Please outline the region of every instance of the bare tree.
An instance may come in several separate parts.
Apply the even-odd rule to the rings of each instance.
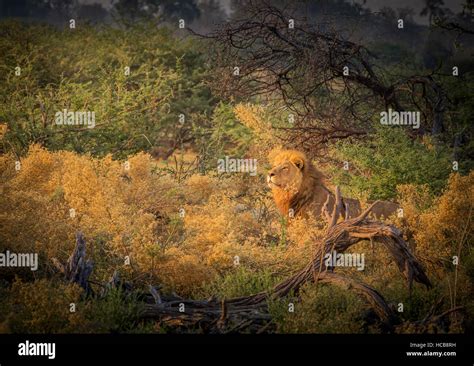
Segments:
[[[391,73],[381,65],[376,56],[366,47],[349,40],[329,22],[314,25],[302,18],[298,18],[296,11],[290,8],[280,9],[266,2],[249,1],[246,15],[231,22],[205,37],[212,40],[214,61],[217,75],[213,78],[212,87],[223,96],[239,100],[250,100],[256,98],[286,109],[297,117],[294,123],[285,129],[283,138],[288,145],[295,145],[312,153],[319,153],[330,141],[351,137],[360,137],[369,132],[374,121],[382,110],[389,108],[399,111],[417,109],[421,111],[426,123],[434,135],[443,130],[443,116],[446,106],[446,95],[436,79],[436,73],[399,75]]]

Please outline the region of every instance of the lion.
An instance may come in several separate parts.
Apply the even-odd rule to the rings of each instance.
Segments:
[[[275,203],[282,215],[293,217],[302,216],[312,212],[317,216],[321,216],[326,200],[328,204],[328,211],[332,212],[335,201],[335,197],[331,190],[327,188],[325,176],[311,163],[304,153],[296,150],[275,150],[270,153],[269,157],[272,167],[267,176],[267,183],[272,192]],[[386,218],[396,212],[400,205],[394,203],[385,201],[381,201],[371,210],[371,215],[377,219]],[[342,215],[351,218],[358,216],[362,212],[360,202],[355,199],[343,197],[343,201],[344,205]]]

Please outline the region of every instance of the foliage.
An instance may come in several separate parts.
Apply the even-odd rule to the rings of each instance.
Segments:
[[[269,211],[271,199],[262,195],[260,177],[214,178],[210,176],[194,175],[180,183],[158,170],[149,155],[142,153],[129,157],[127,170],[124,162],[115,161],[109,156],[100,159],[64,151],[50,152],[34,144],[25,158],[20,160],[22,169],[15,171],[16,159],[11,155],[3,155],[0,160],[3,193],[0,199],[1,215],[0,239],[1,249],[22,252],[38,252],[43,260],[40,264],[40,273],[46,273],[53,256],[65,262],[74,244],[74,233],[80,230],[85,233],[89,252],[96,264],[95,280],[106,281],[115,268],[131,278],[143,278],[147,281],[159,281],[170,288],[183,293],[191,292],[223,271],[232,268],[235,256],[239,256],[241,264],[253,269],[269,263],[282,252],[295,252],[293,247],[284,248],[273,245],[279,241],[280,223],[271,219],[276,213]],[[131,265],[125,263],[126,256],[130,257]],[[301,256],[288,261],[287,267]]]
[[[329,155],[338,162],[329,168],[329,173],[333,178],[333,184],[339,184],[350,195],[357,197],[364,195],[369,199],[394,199],[396,195],[396,186],[402,184],[426,184],[435,193],[440,193],[452,169],[452,165],[447,152],[442,146],[435,146],[428,137],[421,141],[410,139],[402,128],[381,126],[377,128],[375,133],[371,134],[368,141],[356,142],[347,140],[338,143],[331,150]],[[349,170],[343,169],[345,160],[349,163]]]
[[[300,121],[279,98],[232,98],[228,101],[217,101],[206,82],[216,78],[222,89],[228,86],[206,60],[208,44],[146,21],[134,24],[126,19],[126,28],[106,26],[89,27],[82,24],[74,30],[7,21],[0,22],[0,200],[0,251],[39,253],[39,270],[0,268],[0,333],[165,332],[154,324],[136,322],[143,303],[135,296],[114,289],[105,296],[86,297],[82,290],[51,274],[53,257],[65,263],[74,245],[77,230],[85,233],[88,256],[95,262],[91,281],[98,294],[115,269],[137,289],[146,289],[149,284],[161,285],[161,291],[193,298],[229,298],[267,290],[305,265],[318,238],[325,232],[325,221],[311,216],[286,220],[277,211],[265,183],[268,150],[283,145],[313,152],[322,145],[327,153],[315,162],[331,183],[340,185],[345,195],[367,200],[386,199],[400,202],[404,216],[389,219],[403,231],[411,249],[426,267],[435,289],[428,291],[415,285],[411,295],[388,251],[364,242],[356,248],[367,257],[366,270],[336,269],[374,287],[393,305],[404,303],[401,321],[421,320],[440,298],[439,313],[459,304],[467,307],[464,315],[454,315],[450,333],[474,330],[474,232],[472,208],[474,188],[472,126],[473,93],[469,59],[459,56],[460,77],[451,78],[449,66],[441,69],[448,75],[435,77],[449,95],[443,131],[430,138],[428,130],[382,126],[375,117],[383,104],[374,100],[372,93],[353,94],[359,123],[333,106],[353,105],[339,94],[340,82],[331,78],[315,95],[317,118]],[[308,284],[298,293],[268,304],[279,333],[352,333],[381,332],[370,323],[368,306],[352,292],[331,286]],[[439,58],[434,40],[423,50],[394,41],[381,43],[374,37],[368,47],[377,55],[377,79],[403,86],[402,105],[412,107],[422,90],[405,88],[399,81],[410,71],[421,71],[423,56],[429,61]],[[258,159],[258,175],[217,173],[217,160],[225,156]],[[55,125],[55,112],[64,110],[96,112],[95,127]],[[314,68],[292,58],[302,77],[290,87],[314,89]],[[194,1],[183,0],[154,10],[165,12],[174,23],[177,4],[187,4],[187,23],[198,15]],[[339,137],[337,126],[350,130],[361,129],[363,138]],[[332,4],[354,16],[361,9],[341,3]],[[312,141],[311,134],[329,127],[330,134]],[[136,17],[142,17],[144,1],[137,3]],[[125,10],[127,1],[119,1],[115,11]],[[453,172],[453,159],[459,163],[459,171]],[[69,312],[71,302],[76,304],[77,312]],[[294,312],[287,311],[290,302],[296,307]],[[330,144],[334,132],[338,142]],[[401,333],[415,331],[401,327]],[[347,160],[350,170],[342,169]]]
[[[205,126],[197,124],[192,125],[194,129],[193,133],[197,136],[200,156],[204,169],[214,169],[216,165],[216,158],[223,158],[224,156],[239,157],[245,155],[253,143],[254,135],[251,130],[239,122],[235,113],[231,105],[220,102],[213,111],[210,124]]]
[[[10,154],[1,155],[0,239],[1,251],[38,252],[41,264],[33,282],[31,271],[14,272],[19,278],[7,291],[2,303],[5,314],[1,331],[101,332],[164,331],[149,324],[136,324],[137,303],[133,297],[126,299],[120,293],[112,293],[103,300],[81,299],[81,292],[67,285],[57,285],[58,279],[47,279],[53,256],[65,263],[74,244],[74,233],[79,230],[85,233],[88,253],[95,263],[94,282],[105,282],[116,269],[139,288],[150,283],[161,283],[164,290],[198,298],[239,296],[267,289],[305,265],[314,243],[324,230],[322,222],[315,217],[293,219],[283,230],[280,217],[263,187],[262,176],[195,174],[179,181],[157,167],[159,163],[143,152],[127,158],[128,165],[109,156],[98,158],[65,151],[53,152],[33,144],[21,162],[21,170],[15,171],[16,158]],[[469,294],[473,286],[472,247],[472,202],[473,172],[468,177],[453,173],[441,195],[435,195],[428,185],[398,185],[399,199],[404,209],[404,218],[395,218],[397,226],[403,228],[416,254],[429,268],[429,275],[437,286],[433,294],[420,289],[408,300],[408,290],[399,280],[400,274],[386,251],[362,245],[358,250],[367,253],[366,271],[351,274],[380,290],[392,302],[402,301],[409,305],[406,319],[415,319],[426,311],[434,297],[443,295],[452,302],[470,304]],[[303,291],[292,315],[284,311],[292,297],[271,305],[279,332],[367,332],[378,331],[366,324],[360,300],[341,290],[319,285]],[[87,309],[71,316],[66,310],[70,302],[76,302]],[[21,319],[8,314],[15,300],[19,302]],[[460,253],[461,266],[452,266],[452,256]],[[57,306],[48,308],[49,301],[58,301]],[[75,208],[75,217],[70,216],[70,208]],[[128,255],[132,264],[127,265],[124,260]],[[44,317],[37,315],[47,307]]]
[[[198,115],[209,113],[213,107],[212,95],[204,84],[207,73],[202,54],[198,51],[196,43],[185,39],[178,40],[167,28],[158,28],[151,23],[141,23],[125,30],[108,27],[98,28],[83,26],[68,31],[60,30],[44,25],[28,25],[8,21],[0,23],[0,46],[2,75],[0,81],[3,87],[0,92],[0,121],[8,125],[3,147],[18,154],[24,153],[32,142],[38,142],[51,149],[62,149],[103,156],[109,153],[121,157],[140,151],[151,151],[161,146],[173,145],[176,140],[190,139],[186,135],[191,129],[192,122]],[[95,128],[82,125],[56,125],[56,113],[64,110],[73,111],[89,111],[95,113]],[[15,75],[16,67],[20,67],[20,76]],[[184,114],[185,122],[179,120],[179,114]],[[131,68],[128,76],[126,67]]]
[[[70,312],[70,304],[79,302],[81,293],[81,289],[75,285],[58,284],[44,279],[33,282],[25,283],[17,280],[13,283],[6,298],[2,300],[2,318],[0,322],[5,331],[16,333],[59,333],[72,330],[70,324],[80,324],[80,312]],[[10,302],[4,302],[7,298]]]
[[[227,299],[235,297],[250,295],[256,293],[269,290],[278,282],[278,278],[274,276],[268,269],[253,271],[245,267],[238,266],[235,270],[229,271],[204,287],[201,293],[197,294],[205,298],[212,296],[223,299]]]
[[[462,176],[458,174],[451,174],[447,186],[442,195],[436,198],[428,198],[426,190],[418,189],[414,186],[408,187],[400,187],[399,191],[404,212],[404,217],[412,231],[416,246],[417,253],[420,257],[428,259],[435,263],[440,260],[450,263],[453,255],[464,256],[468,254],[474,240],[473,204],[474,200],[474,173],[472,172],[467,176]],[[419,200],[414,197],[420,197],[419,192],[423,192]],[[452,265],[447,267],[453,269]],[[430,200],[434,203],[429,204]]]
[[[55,280],[40,279],[33,282],[23,282],[17,279],[7,291],[5,296],[0,303],[2,311],[0,318],[0,328],[2,333],[10,332],[15,333],[96,333],[127,332],[139,330],[146,332],[150,327],[145,324],[138,324],[136,320],[142,308],[141,303],[137,301],[136,296],[131,295],[125,296],[122,290],[112,289],[101,299],[84,299],[82,291],[77,285],[59,283]]]
[[[270,302],[270,311],[278,327],[278,332],[287,333],[359,333],[363,331],[361,314],[364,308],[360,298],[351,293],[338,288],[322,285],[314,286],[313,284],[304,286],[298,299],[292,297],[282,300]],[[291,304],[294,306],[294,312],[289,311]]]

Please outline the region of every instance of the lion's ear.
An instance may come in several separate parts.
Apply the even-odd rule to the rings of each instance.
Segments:
[[[293,162],[298,169],[303,170],[304,166],[304,162],[303,159],[297,158],[293,160]]]

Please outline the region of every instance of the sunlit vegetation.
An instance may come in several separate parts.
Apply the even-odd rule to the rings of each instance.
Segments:
[[[127,27],[82,26],[73,31],[52,26],[1,20],[0,26],[0,252],[39,253],[39,269],[0,267],[0,333],[58,333],[169,332],[156,322],[140,320],[143,303],[140,297],[150,284],[160,286],[160,292],[195,299],[227,299],[265,291],[307,265],[317,239],[323,237],[327,223],[322,218],[310,216],[287,220],[278,213],[266,184],[269,150],[279,147],[302,148],[333,185],[339,185],[345,196],[359,199],[363,206],[376,199],[398,201],[404,214],[385,219],[400,229],[411,250],[425,267],[434,288],[429,290],[415,284],[411,294],[391,256],[379,246],[364,242],[354,250],[365,253],[365,271],[347,268],[340,271],[377,289],[394,309],[402,302],[405,310],[398,314],[402,322],[423,319],[441,298],[437,313],[462,305],[464,311],[451,314],[446,329],[424,329],[428,332],[465,332],[474,330],[474,186],[472,124],[474,79],[464,58],[463,89],[446,75],[437,80],[450,96],[442,132],[380,125],[377,110],[369,110],[369,104],[355,104],[363,121],[344,119],[342,126],[362,130],[358,135],[323,139],[321,150],[294,137],[332,129],[322,118],[314,125],[304,125],[312,116],[300,123],[280,99],[257,96],[225,98],[210,86],[220,80],[207,42],[194,36],[179,33],[165,26],[157,27],[150,18],[135,22],[128,19]],[[354,293],[328,285],[307,283],[299,293],[267,301],[272,320],[271,331],[283,333],[378,333],[387,331],[379,327],[366,303]],[[84,233],[88,257],[95,263],[90,282],[96,296],[87,296],[80,286],[66,282],[54,268],[53,261],[65,263],[73,250],[77,232]],[[398,71],[427,71],[418,54],[403,44],[368,43],[384,62],[383,77],[396,84]],[[226,156],[257,159],[257,174],[217,172],[217,160]],[[95,127],[57,125],[55,115],[64,110],[95,112]],[[310,96],[311,101],[326,108],[315,112],[340,122],[326,93],[331,94],[331,103],[345,103],[334,80],[330,92]],[[103,289],[115,271],[134,288],[132,292]],[[399,89],[399,100],[415,110],[417,100],[410,100],[408,87]],[[395,330],[408,333],[421,331],[408,325]],[[374,93],[360,92],[365,102]],[[197,18],[192,6],[188,20]],[[348,13],[355,9],[345,3]],[[296,311],[287,311],[290,302]]]

